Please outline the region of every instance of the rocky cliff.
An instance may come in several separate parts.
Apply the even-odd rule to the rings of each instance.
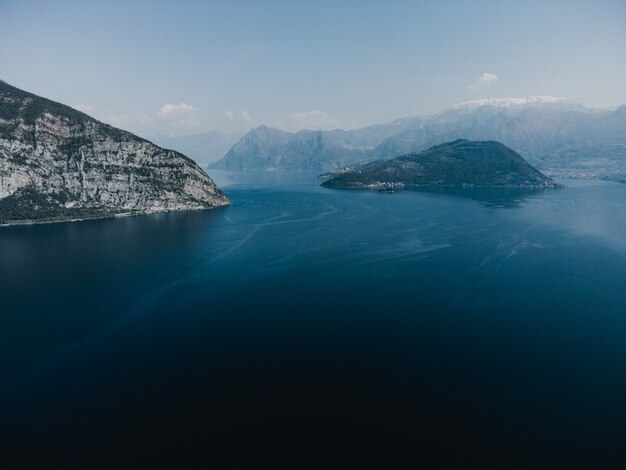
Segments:
[[[23,91],[0,81],[0,223],[8,223],[55,220],[108,216],[123,213],[141,213],[206,209],[229,204],[228,199],[198,165],[182,154],[159,147],[148,141],[129,133],[100,122],[91,117],[72,108]]]

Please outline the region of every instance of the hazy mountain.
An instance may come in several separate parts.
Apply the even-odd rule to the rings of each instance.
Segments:
[[[343,145],[335,139],[333,135],[320,131],[301,131],[297,133],[288,133],[277,129],[261,126],[250,131],[235,144],[228,152],[223,159],[215,163],[211,167],[240,170],[262,168],[303,169],[322,169],[326,162],[354,162],[367,158],[374,148],[353,147],[349,145]]]
[[[95,217],[119,214],[201,209],[229,204],[228,200],[203,170],[192,160],[177,152],[161,148],[146,140],[98,121],[72,108],[26,92],[0,81],[0,223]]]
[[[224,156],[228,151],[242,136],[240,133],[228,133],[216,131],[175,137],[162,135],[151,137],[151,140],[159,146],[177,151],[195,160],[201,166],[205,166],[218,160]]]
[[[223,158],[210,166],[217,168],[236,170],[255,169],[298,169],[321,170],[369,161],[376,156],[374,149],[382,141],[417,124],[421,118],[399,119],[389,124],[370,126],[355,130],[343,130],[319,131],[304,130],[293,133],[263,126],[251,130],[234,145]]]
[[[551,179],[545,176],[531,166],[516,152],[500,143],[491,141],[480,141],[457,140],[452,142],[434,146],[425,151],[406,155],[387,160],[381,160],[366,164],[332,177],[323,183],[324,187],[364,189],[399,188],[411,188],[419,186],[467,186],[521,188],[553,188],[557,186]]]
[[[535,165],[542,168],[602,168],[607,169],[626,164],[626,120],[621,109],[614,111],[598,111],[564,99],[545,97],[532,97],[524,99],[498,100],[480,100],[462,104],[426,119],[417,127],[386,139],[375,150],[380,157],[391,157],[425,148],[438,143],[459,138],[478,140],[497,140],[513,148]]]
[[[610,176],[626,174],[626,105],[614,110],[591,109],[564,98],[537,96],[524,98],[476,100],[460,104],[435,115],[401,119],[391,123],[347,131],[304,131],[292,133],[262,127],[249,132],[215,166],[232,169],[271,168],[328,169],[384,158],[390,158],[425,149],[431,146],[457,139],[482,140],[496,140],[514,149],[539,168],[548,169],[553,173],[573,171],[594,176]]]

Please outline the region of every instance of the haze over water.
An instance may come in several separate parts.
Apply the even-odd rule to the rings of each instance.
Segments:
[[[0,232],[0,426],[3,458],[21,456],[24,462],[42,463],[59,456],[71,467],[71,456],[88,456],[96,464],[151,462],[183,466],[200,460],[221,466],[286,460],[297,455],[301,464],[363,463],[390,466],[426,461],[577,464],[625,461],[626,385],[626,184],[567,181],[567,189],[532,193],[484,190],[378,193],[321,189],[314,175],[271,172],[248,175],[220,174],[216,178],[233,202],[231,207],[207,212],[151,215],[113,220],[2,228]]]

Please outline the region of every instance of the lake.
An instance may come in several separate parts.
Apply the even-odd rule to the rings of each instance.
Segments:
[[[626,460],[626,185],[599,181],[565,181],[566,189],[536,192],[494,190],[410,191],[387,194],[323,189],[312,173],[278,173],[214,174],[234,204],[214,211],[141,216],[118,219],[0,228],[0,443],[2,461],[56,468],[147,465],[235,467],[288,464],[293,467],[368,466],[387,468],[449,463],[488,466],[574,465],[619,466]]]

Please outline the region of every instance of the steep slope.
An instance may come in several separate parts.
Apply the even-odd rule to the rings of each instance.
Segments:
[[[205,209],[229,204],[228,200],[201,168],[182,154],[161,148],[132,134],[102,123],[69,107],[23,91],[0,81],[0,223],[57,220],[105,216],[123,213],[137,213]]]
[[[324,187],[341,188],[378,189],[383,188],[409,188],[419,186],[465,186],[527,188],[551,188],[559,186],[529,165],[521,156],[511,149],[497,142],[489,141],[478,142],[465,140],[456,141],[435,146],[425,151],[406,155],[389,160],[376,161],[332,177],[323,183]]]

